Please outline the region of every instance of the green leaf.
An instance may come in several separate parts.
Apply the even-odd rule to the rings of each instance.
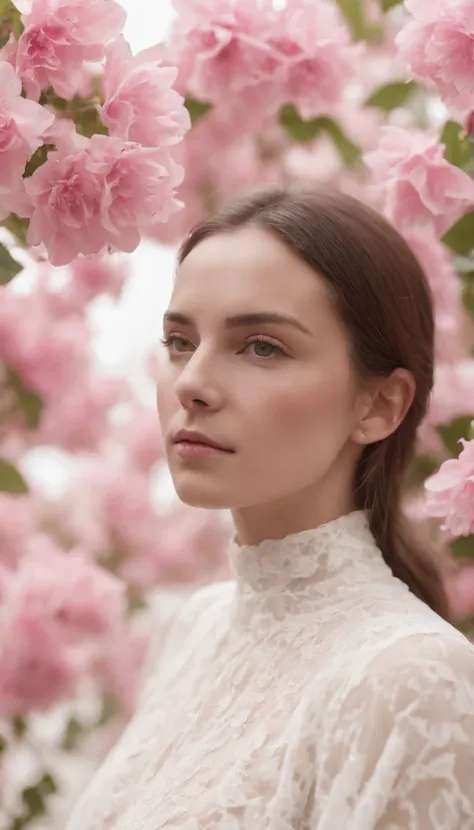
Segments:
[[[117,705],[115,700],[111,694],[104,693],[102,697],[102,703],[101,712],[99,718],[97,722],[97,726],[102,726],[109,722],[117,713]]]
[[[441,425],[436,428],[443,440],[445,446],[448,451],[453,457],[457,457],[461,451],[462,446],[459,442],[461,438],[467,439],[471,430],[472,414],[464,417],[457,418],[447,425]]]
[[[65,730],[61,743],[61,747],[63,750],[68,752],[76,749],[78,742],[84,730],[83,726],[75,716],[71,716],[68,721]]]
[[[440,464],[427,454],[419,454],[416,457],[411,467],[408,478],[408,484],[412,487],[416,487],[422,484],[429,477],[435,473]]]
[[[11,31],[14,35],[18,40],[24,28],[21,20],[21,15],[19,11],[11,1],[12,0],[0,0],[0,49],[8,42]]]
[[[456,122],[451,120],[446,122],[441,135],[440,140],[445,146],[445,158],[452,164],[461,168],[464,168],[474,156],[474,147],[465,134],[462,126]]]
[[[38,786],[31,786],[23,789],[21,794],[23,803],[24,803],[28,810],[30,819],[45,813],[45,803],[43,794]]]
[[[0,757],[7,750],[8,746],[6,739],[2,736],[0,734]]]
[[[14,392],[17,399],[20,410],[25,414],[28,429],[36,429],[40,424],[43,408],[43,403],[40,397],[36,393],[25,386],[19,375],[9,368],[7,371],[7,383]]]
[[[364,39],[366,35],[366,25],[364,16],[363,7],[361,0],[335,0],[345,18],[354,38],[358,40]]]
[[[6,492],[14,494],[24,494],[28,492],[28,487],[20,473],[10,462],[0,458],[0,492]]]
[[[27,234],[29,223],[28,219],[21,218],[11,212],[8,217],[0,223],[2,225],[14,236],[19,245],[26,247],[28,246],[27,239]]]
[[[327,116],[323,116],[308,120],[302,119],[296,108],[292,104],[282,107],[279,118],[281,124],[287,131],[292,139],[298,142],[311,142],[323,134],[329,135],[345,164],[351,165],[360,159],[361,149],[347,137],[336,122]]]
[[[454,556],[461,559],[474,559],[474,535],[463,537],[461,537],[451,542],[450,547]]]
[[[7,17],[15,14],[19,15],[20,13],[11,0],[0,0],[0,18]]]
[[[415,82],[395,81],[382,86],[373,92],[367,99],[364,104],[365,106],[378,108],[388,112],[404,105],[407,101],[419,87]]]
[[[0,285],[7,285],[24,267],[14,259],[4,244],[0,243]]]
[[[202,119],[209,111],[213,106],[209,103],[201,101],[191,98],[185,98],[185,105],[189,113],[193,125]]]
[[[401,4],[404,0],[381,0],[382,4],[382,10],[385,12],[389,11],[389,10],[397,5]]]
[[[450,249],[456,253],[467,257],[474,248],[474,211],[462,217],[445,235],[442,240]]]
[[[40,146],[31,157],[27,163],[24,171],[23,178],[28,178],[41,166],[46,162],[49,152],[54,149],[54,145],[49,144],[45,144]]]
[[[27,723],[24,717],[18,716],[14,716],[11,721],[13,732],[16,738],[22,738],[27,730]]]
[[[49,772],[45,772],[42,776],[40,780],[37,785],[43,795],[47,796],[55,793],[58,791],[58,787],[54,778]]]

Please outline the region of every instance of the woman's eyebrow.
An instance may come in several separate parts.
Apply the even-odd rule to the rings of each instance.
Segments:
[[[264,311],[260,312],[255,312],[239,314],[226,318],[225,323],[226,328],[232,328],[258,324],[271,323],[281,325],[290,325],[311,336],[312,332],[306,327],[296,318],[276,312]],[[193,319],[189,315],[179,312],[170,310],[164,313],[163,323],[172,323],[180,325],[195,326]]]

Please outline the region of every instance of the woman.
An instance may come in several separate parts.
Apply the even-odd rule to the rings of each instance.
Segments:
[[[185,602],[165,629],[158,630],[148,678],[137,714],[74,813],[68,830],[449,830],[474,830],[474,649],[443,617],[445,610],[442,586],[434,567],[408,535],[400,514],[401,488],[433,382],[433,314],[429,289],[418,263],[402,239],[383,219],[357,201],[338,193],[270,190],[244,197],[195,229],[183,243],[172,299],[163,323],[167,360],[159,381],[158,406],[172,476],[180,499],[190,505],[231,510],[236,532],[228,552],[234,580],[202,589]]]

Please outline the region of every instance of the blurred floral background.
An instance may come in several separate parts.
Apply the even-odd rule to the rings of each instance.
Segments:
[[[170,612],[198,584],[227,577],[225,550],[230,530],[227,516],[186,508],[176,501],[166,468],[155,409],[154,387],[160,368],[161,317],[171,292],[177,244],[197,221],[240,192],[260,183],[312,182],[333,184],[380,209],[407,239],[426,271],[435,303],[437,367],[434,392],[406,489],[406,513],[429,538],[445,574],[453,622],[473,638],[474,596],[474,358],[474,0],[173,0],[17,0],[0,0],[0,830],[59,830],[80,792],[134,711],[151,641]]]

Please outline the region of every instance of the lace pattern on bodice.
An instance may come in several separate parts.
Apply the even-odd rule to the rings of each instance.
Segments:
[[[423,605],[391,574],[371,536],[364,513],[357,512],[315,529],[252,547],[230,546],[229,555],[234,581],[202,589],[182,604],[166,627],[157,628],[152,664],[138,711],[75,810],[67,830],[315,830],[474,830],[474,650],[465,638]]]

